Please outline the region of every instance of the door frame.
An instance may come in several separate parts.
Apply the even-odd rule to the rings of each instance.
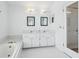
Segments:
[[[64,53],[67,53],[69,56],[74,57],[79,57],[79,53],[77,53],[74,51],[68,48],[67,47],[67,19],[66,10],[67,12],[66,8],[70,5],[78,1],[70,1],[72,2],[68,2],[64,7],[64,11],[65,21],[65,34],[64,47]]]

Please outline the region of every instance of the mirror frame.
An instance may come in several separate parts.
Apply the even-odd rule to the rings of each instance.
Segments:
[[[48,26],[48,17],[40,17],[40,25],[43,26]],[[46,22],[46,24],[43,23]]]
[[[27,16],[27,26],[35,26],[35,17],[33,16]],[[29,23],[32,22],[31,24]]]

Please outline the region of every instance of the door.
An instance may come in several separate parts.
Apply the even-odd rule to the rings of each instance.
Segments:
[[[76,52],[78,52],[78,2],[76,2],[68,6],[66,10],[68,11],[66,11],[67,21],[67,47],[72,50]]]

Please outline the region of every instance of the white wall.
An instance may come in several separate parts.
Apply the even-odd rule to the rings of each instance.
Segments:
[[[9,15],[8,15],[8,19],[9,19],[9,35],[17,35],[17,34],[22,34],[23,33],[23,30],[27,30],[27,29],[38,29],[41,28],[41,29],[44,29],[48,27],[49,30],[51,28],[51,29],[54,29],[54,23],[52,23],[50,17],[54,15],[51,15],[51,11],[50,10],[51,8],[49,8],[49,6],[53,6],[51,2],[50,3],[48,2],[39,3],[39,2],[33,2],[32,4],[34,5],[32,6],[36,10],[30,14],[27,12],[27,9],[28,7],[27,6],[29,2],[25,2],[25,6],[21,4],[21,2],[11,2],[12,3],[8,2],[9,4],[8,4],[8,7],[9,9],[8,9],[8,13]],[[34,26],[33,27],[27,27],[27,24],[26,24],[27,23],[26,20],[28,19],[26,17],[32,15],[32,16],[35,16],[35,20],[36,20],[35,27]],[[46,26],[45,27],[42,27],[40,26],[40,18],[41,16],[47,16],[49,18],[49,23],[47,27]],[[40,14],[41,9],[44,9],[44,7],[46,7],[45,10],[47,10],[47,13],[44,14]],[[45,6],[43,5],[43,3],[45,4]],[[53,27],[51,27],[51,24]],[[22,2],[24,4],[24,2]],[[42,6],[44,6],[43,8]],[[40,5],[42,5],[40,6]],[[42,7],[42,8],[41,7]]]
[[[7,17],[7,7],[6,2],[1,2],[0,0],[0,12],[1,10],[0,15],[0,40],[6,37],[7,35],[7,29],[8,31],[7,24],[7,20],[8,22]]]
[[[66,24],[65,20],[64,9],[64,7],[67,2],[65,1],[61,1],[63,2],[55,2],[54,6],[55,14],[55,20],[56,32],[56,36],[55,34],[56,38],[55,40],[56,46],[57,47],[60,49],[63,49],[64,45],[63,47],[64,43],[65,37],[66,34],[65,33],[65,22]]]
[[[24,27],[24,24],[25,16],[23,12],[22,11],[21,13],[22,9],[18,7],[20,6],[13,5],[9,5],[8,8],[8,13],[9,25],[8,23],[9,29],[9,34],[15,34],[13,35],[20,34],[21,34]]]

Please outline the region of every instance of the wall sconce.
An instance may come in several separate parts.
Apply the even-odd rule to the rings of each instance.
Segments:
[[[34,12],[35,9],[29,8],[26,10],[29,12]]]
[[[40,13],[42,13],[40,14],[47,13],[47,11],[43,9],[43,11],[42,9]]]

